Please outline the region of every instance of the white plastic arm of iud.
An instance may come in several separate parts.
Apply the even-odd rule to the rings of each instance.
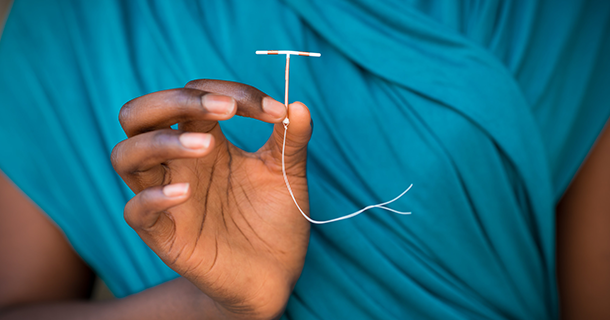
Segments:
[[[289,79],[290,57],[292,55],[306,56],[313,57],[320,57],[321,55],[320,53],[304,52],[300,51],[282,50],[259,50],[254,53],[261,55],[286,55],[285,80],[285,96],[284,103],[287,110],[288,110],[288,105]],[[283,121],[283,123],[286,128],[289,124],[288,115]]]
[[[260,50],[256,51],[256,54],[263,55],[279,55],[283,54],[290,55],[296,55],[305,56],[316,57],[320,57],[321,55],[320,53],[306,52],[297,51],[283,50]]]

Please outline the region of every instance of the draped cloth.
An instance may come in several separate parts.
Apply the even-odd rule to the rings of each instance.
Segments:
[[[290,0],[226,1],[42,1],[15,1],[0,42],[0,169],[55,222],[77,252],[120,298],[177,277],[124,222],[121,211],[133,194],[112,169],[109,159],[113,146],[125,138],[116,117],[123,103],[143,94],[182,86],[191,79],[210,78],[243,82],[255,86],[282,102],[284,58],[254,55],[254,50],[285,49],[322,52],[322,58],[292,58],[291,98],[309,105],[316,126],[309,146],[308,179],[312,217],[324,221],[372,204],[389,200],[413,183],[413,189],[391,207],[414,214],[403,217],[377,209],[346,221],[313,227],[304,270],[288,304],[284,319],[551,319],[559,317],[554,249],[555,206],[610,116],[610,98],[604,94],[610,79],[610,1],[456,1]],[[223,130],[234,144],[252,152],[262,145],[271,131],[271,126],[241,117],[221,123]]]

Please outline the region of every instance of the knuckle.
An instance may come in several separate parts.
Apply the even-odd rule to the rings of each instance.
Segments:
[[[196,95],[195,93],[191,91],[187,92],[181,92],[184,97],[184,106],[193,107],[196,109],[191,111],[198,110],[196,111],[205,110],[205,108],[203,105],[202,97],[203,93],[199,91],[198,90]],[[193,108],[189,108],[186,110],[190,111]]]
[[[263,92],[252,86],[244,84],[235,84],[233,88],[235,99],[249,104],[254,104],[258,109],[262,110],[262,105],[260,105],[262,99],[266,96]]]
[[[245,85],[240,86],[240,90],[243,92],[241,93],[249,97],[258,98],[262,99],[265,95],[258,89],[252,86],[243,84]]]
[[[139,197],[138,206],[140,207],[140,211],[146,211],[146,207],[147,209],[152,203],[154,199],[154,198],[151,193],[151,189],[148,189],[143,191],[137,196]]]
[[[193,88],[195,89],[200,88],[205,84],[206,80],[204,79],[196,79],[188,82],[185,86],[185,88]]]
[[[202,106],[201,95],[202,94],[199,90],[185,89],[174,89],[172,94],[178,114],[177,119],[179,121],[183,121],[187,120],[194,115],[196,111],[203,110]]]
[[[146,228],[146,219],[155,213],[154,206],[156,198],[154,196],[154,190],[148,189],[141,192],[129,201],[125,207],[124,214],[124,218],[128,225],[134,229],[142,229]]]
[[[149,150],[152,149],[157,149],[162,147],[166,144],[167,140],[167,138],[166,140],[167,135],[166,133],[160,130],[156,130],[152,135],[147,141],[147,145]]]
[[[136,98],[124,104],[121,108],[119,112],[119,122],[124,130],[129,121],[133,112],[134,106],[134,101],[138,99]]]
[[[159,152],[172,147],[175,145],[177,137],[173,130],[156,130],[149,141],[148,139],[148,149],[151,151]]]
[[[135,206],[136,206],[134,199],[136,198],[134,196],[126,205],[124,211],[124,216],[123,214],[124,219],[129,226],[134,229],[138,227],[138,225],[136,219],[136,210]]]
[[[124,219],[127,224],[133,229],[136,229],[137,227],[137,225],[132,217],[134,216],[126,211],[124,213]]]
[[[148,231],[154,224],[157,219],[154,217],[158,217],[162,210],[159,207],[160,203],[158,197],[154,196],[156,192],[157,188],[149,189],[142,193],[142,197],[141,201],[142,203],[138,218],[139,224],[139,228]]]
[[[121,142],[114,146],[114,147],[111,153],[111,158],[110,156],[111,163],[115,171],[119,172],[121,169],[121,161],[123,150],[122,151],[123,142]]]

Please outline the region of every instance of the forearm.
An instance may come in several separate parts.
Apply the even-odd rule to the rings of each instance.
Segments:
[[[213,301],[187,280],[180,278],[122,299],[101,302],[85,301],[72,301],[22,305],[6,308],[0,311],[0,320],[19,319],[100,319],[113,319],[117,320],[124,319],[136,320],[141,319],[227,319],[226,315],[222,314]]]
[[[560,292],[562,319],[610,319],[610,306],[607,302],[610,298],[610,129],[607,125],[590,154],[559,204],[557,210],[557,249],[558,279]]]

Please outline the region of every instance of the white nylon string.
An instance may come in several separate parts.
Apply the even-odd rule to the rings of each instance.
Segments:
[[[404,212],[389,208],[384,206],[392,203],[400,198],[405,194],[412,188],[413,184],[412,184],[405,190],[399,195],[393,199],[389,201],[374,205],[370,205],[350,214],[346,215],[336,218],[328,220],[319,221],[313,219],[306,215],[299,205],[292,190],[286,173],[285,166],[285,148],[287,132],[288,128],[288,124],[284,123],[284,134],[282,148],[282,171],[284,180],[288,190],[296,206],[304,218],[308,220],[310,223],[317,224],[325,224],[339,221],[351,218],[356,216],[366,211],[374,208],[378,208],[399,214],[404,215],[412,214],[409,212]]]

